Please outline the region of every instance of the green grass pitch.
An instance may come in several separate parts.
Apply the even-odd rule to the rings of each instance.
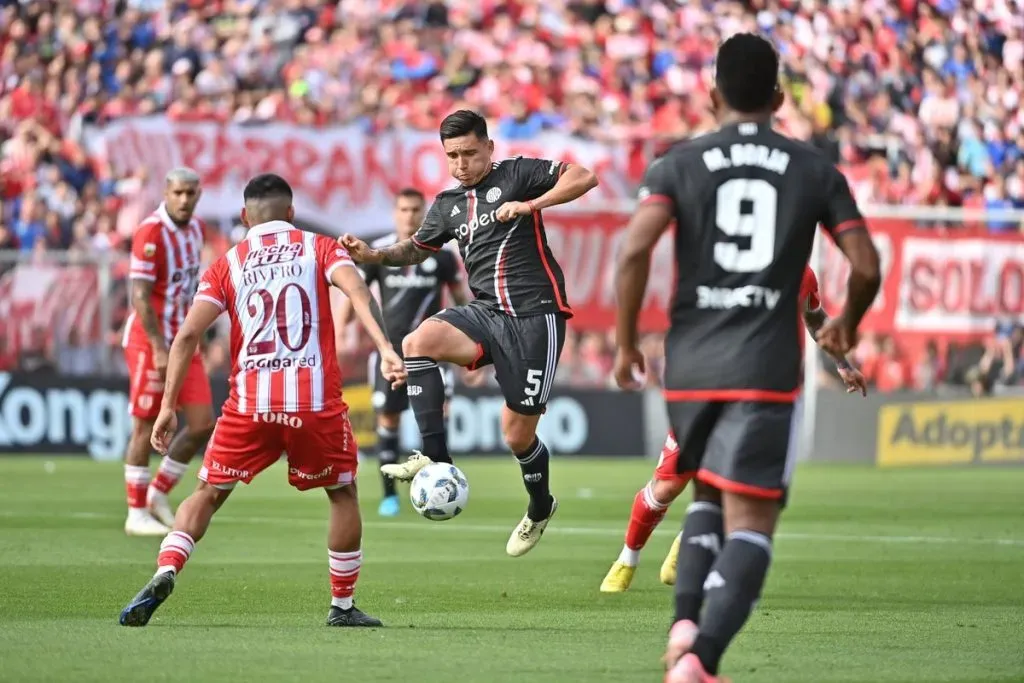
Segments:
[[[658,568],[685,509],[681,500],[646,548],[633,589],[622,595],[601,595],[597,586],[619,550],[632,497],[651,472],[650,461],[559,461],[552,468],[560,510],[542,543],[528,556],[514,560],[503,553],[508,535],[524,511],[525,495],[513,460],[464,459],[461,463],[472,485],[469,507],[458,519],[431,523],[406,510],[393,522],[376,518],[378,487],[373,466],[363,467],[365,564],[357,591],[358,605],[383,619],[388,628],[361,632],[323,627],[329,600],[325,538],[326,499],[319,493],[299,494],[288,488],[280,464],[235,492],[192,557],[173,595],[145,630],[117,626],[120,608],[152,574],[158,539],[130,539],[123,535],[122,468],[79,459],[0,458],[0,681],[356,682],[479,683],[661,682],[660,658],[670,615],[671,590],[657,582]],[[911,683],[1024,681],[1024,469],[879,470],[842,466],[806,466],[799,469],[791,506],[784,517],[771,574],[759,609],[724,660],[723,672],[741,683]]]

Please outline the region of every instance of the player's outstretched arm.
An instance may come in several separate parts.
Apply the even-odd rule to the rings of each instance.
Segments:
[[[644,371],[643,356],[638,347],[638,320],[649,276],[652,252],[659,239],[674,219],[669,205],[663,202],[641,203],[632,217],[621,245],[616,264],[615,281],[617,302],[616,340],[618,349],[615,367],[616,380],[621,388],[639,389],[642,385],[635,376],[635,370]]]
[[[349,267],[334,268],[330,275],[332,284],[340,289],[350,301],[353,311],[376,345],[381,361],[382,374],[395,385],[404,381],[406,376],[403,362],[394,349],[388,337],[385,324],[381,310],[365,282],[355,268]]]
[[[418,244],[412,239],[405,239],[382,249],[373,249],[363,241],[349,234],[345,234],[337,242],[347,249],[352,258],[356,263],[384,265],[390,267],[398,267],[422,263],[434,250],[425,247]]]
[[[166,378],[161,409],[153,430],[152,443],[157,450],[162,453],[166,451],[176,431],[176,421],[175,414],[180,393],[193,358],[204,334],[222,312],[223,308],[208,301],[196,299],[174,339],[169,352]]]

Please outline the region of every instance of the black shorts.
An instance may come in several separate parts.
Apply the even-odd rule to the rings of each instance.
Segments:
[[[373,377],[373,393],[371,398],[372,406],[377,413],[386,414],[401,414],[409,407],[407,388],[404,384],[397,389],[393,389],[390,382],[384,378],[380,371],[379,355],[373,351],[368,358],[368,377]],[[450,399],[454,392],[454,373],[452,367],[446,363],[440,366],[444,381],[446,399]],[[395,350],[402,356],[400,349]]]
[[[784,501],[795,461],[797,433],[793,430],[795,411],[793,404],[765,402],[677,402],[667,403],[670,423],[680,450],[677,468],[680,474],[695,476],[698,480],[724,491],[757,497]]]
[[[470,337],[479,347],[479,357],[467,368],[472,369],[494,364],[496,378],[508,407],[515,412],[527,415],[540,415],[549,399],[565,337],[565,318],[557,313],[518,317],[499,312],[477,302],[472,302],[466,305],[446,309],[433,316],[452,325]]]

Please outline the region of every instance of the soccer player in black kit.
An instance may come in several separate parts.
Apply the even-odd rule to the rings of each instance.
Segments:
[[[817,226],[821,224],[850,262],[849,292],[843,312],[820,329],[816,340],[827,352],[844,356],[856,342],[858,325],[880,288],[879,257],[844,177],[818,150],[772,131],[771,117],[784,101],[778,81],[779,58],[769,41],[752,34],[737,34],[723,43],[718,51],[713,98],[720,129],[678,144],[648,167],[618,260],[616,278],[618,300],[616,380],[624,388],[635,388],[645,362],[637,346],[637,318],[649,274],[651,249],[674,220],[677,281],[666,342],[665,396],[672,428],[680,448],[679,470],[696,473],[695,501],[685,519],[675,587],[675,614],[666,653],[666,683],[716,683],[720,658],[747,619],[761,593],[772,555],[772,540],[793,466],[786,460],[791,418],[801,370],[797,297]]]
[[[549,397],[565,335],[566,320],[572,316],[561,269],[548,247],[541,211],[545,208],[573,201],[598,185],[595,175],[585,168],[556,161],[522,158],[492,162],[493,142],[488,138],[486,120],[474,111],[460,110],[443,119],[439,131],[450,174],[461,184],[438,194],[419,230],[410,238],[377,250],[348,234],[339,240],[356,262],[394,267],[421,263],[450,240],[457,239],[475,301],[439,312],[406,336],[403,343],[410,401],[423,439],[423,453],[414,453],[405,463],[382,466],[382,472],[406,481],[431,462],[451,462],[443,417],[444,387],[438,363],[446,360],[472,370],[492,363],[506,403],[501,417],[504,441],[518,459],[529,498],[528,511],[514,530],[505,549],[510,556],[522,556],[535,546],[558,506],[549,489],[549,453],[536,434],[537,424]]]
[[[378,264],[361,264],[359,268],[368,285],[377,284],[385,323],[390,337],[395,343],[397,352],[401,355],[401,340],[424,320],[439,312],[445,288],[451,293],[453,301],[458,305],[465,305],[470,299],[456,254],[446,250],[440,250],[420,263],[403,267],[389,267]],[[381,466],[398,462],[400,416],[410,405],[405,387],[393,388],[380,372],[375,353],[370,361],[371,375],[374,379],[372,402],[376,415],[378,441],[377,455]],[[396,195],[394,211],[394,232],[372,242],[372,248],[384,248],[411,237],[423,222],[426,197],[415,188],[404,188]],[[388,517],[398,515],[400,506],[393,477],[381,474],[384,494],[379,507],[379,514]],[[341,338],[354,310],[346,297],[342,299],[336,314],[336,334]],[[446,398],[450,398],[453,388],[453,379],[449,371],[445,381]]]

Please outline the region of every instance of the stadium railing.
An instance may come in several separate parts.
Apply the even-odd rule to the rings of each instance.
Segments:
[[[107,374],[115,370],[111,360],[110,347],[118,344],[128,302],[126,284],[128,256],[117,254],[54,250],[22,251],[0,250],[0,361],[5,371],[20,368],[66,370],[75,374]]]

